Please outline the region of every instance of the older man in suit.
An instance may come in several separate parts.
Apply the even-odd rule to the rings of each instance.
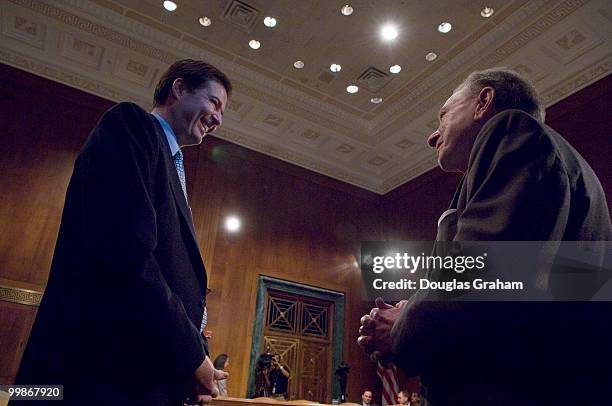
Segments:
[[[91,133],[77,159],[69,186],[48,284],[16,380],[17,384],[63,384],[65,403],[79,405],[181,405],[186,397],[202,402],[216,395],[213,379],[221,379],[227,375],[215,370],[209,358],[207,345],[201,333],[207,318],[205,303],[207,278],[195,235],[185,180],[182,147],[201,143],[204,136],[220,125],[232,84],[221,71],[203,61],[181,60],[172,65],[161,79],[155,92],[155,105],[152,115],[133,103],[120,103],[105,113]]]
[[[434,405],[457,404],[547,404],[554,399],[601,401],[604,377],[609,375],[609,365],[595,371],[585,360],[603,365],[610,361],[609,344],[600,345],[612,336],[612,321],[609,305],[601,303],[455,302],[431,301],[426,292],[419,292],[410,300],[391,306],[378,299],[370,314],[363,317],[358,343],[369,353],[395,363],[408,375],[420,374],[427,391],[426,396]],[[456,171],[464,174],[450,207],[438,220],[437,241],[611,241],[612,233],[609,211],[600,182],[584,159],[558,134],[544,123],[544,110],[533,87],[515,72],[500,67],[472,73],[454,92],[439,111],[439,127],[428,139],[429,145],[437,150],[439,165],[445,171]]]

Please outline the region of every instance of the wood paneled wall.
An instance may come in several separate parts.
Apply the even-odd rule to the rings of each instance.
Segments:
[[[349,382],[349,398],[357,402],[364,387],[379,387],[374,366],[355,344],[360,317],[372,307],[362,296],[360,273],[355,264],[359,241],[367,239],[402,239],[425,240],[434,238],[437,218],[447,207],[459,178],[435,169],[382,197],[209,136],[200,147],[186,150],[188,186],[197,234],[206,264],[212,291],[209,301],[209,328],[214,332],[210,345],[213,356],[224,351],[230,355],[229,393],[234,396],[246,396],[257,278],[259,274],[345,292],[346,298],[344,357],[352,367]],[[2,196],[0,203],[0,284],[42,291],[46,283],[60,220],[65,192],[76,155],[88,133],[102,113],[113,103],[0,64],[0,121],[2,125],[0,164]],[[568,138],[600,175],[610,203],[612,175],[607,156],[610,149],[609,120],[605,120],[610,94],[610,78],[606,78],[603,87],[598,83],[573,96],[560,107],[554,106],[548,111],[550,124]],[[12,383],[37,307],[0,301],[0,383]],[[242,228],[239,233],[229,234],[223,227],[224,218],[232,213],[242,219]]]
[[[293,173],[291,165],[269,159],[226,142],[209,139],[200,148],[196,175],[193,183],[191,199],[197,235],[202,245],[212,291],[209,303],[209,327],[214,333],[209,345],[213,354],[229,353],[231,378],[228,383],[229,393],[241,396],[246,395],[258,274],[344,292],[346,300],[344,358],[352,365],[349,393],[357,399],[365,382],[376,380],[372,366],[355,344],[360,318],[372,306],[361,298],[361,276],[356,264],[356,249],[360,240],[380,238],[383,216],[376,197],[370,200],[307,180]],[[223,222],[227,215],[237,215],[243,223],[240,232],[231,235],[224,229]]]

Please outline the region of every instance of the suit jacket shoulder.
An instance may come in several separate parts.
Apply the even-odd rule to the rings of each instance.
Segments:
[[[609,214],[601,186],[592,170],[580,155],[556,132],[526,113],[518,110],[504,110],[489,120],[481,130],[476,139],[471,153],[467,171],[459,193],[457,208],[458,221],[455,239],[464,241],[521,240],[609,239]],[[593,200],[595,204],[585,208],[585,199]],[[595,219],[603,220],[604,228],[595,224]]]

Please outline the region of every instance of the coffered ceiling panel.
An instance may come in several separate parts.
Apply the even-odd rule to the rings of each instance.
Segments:
[[[384,194],[437,165],[435,155],[426,145],[427,136],[437,128],[437,111],[461,80],[473,70],[499,66],[512,67],[531,79],[549,106],[610,73],[612,66],[612,9],[606,0],[486,0],[441,0],[437,2],[413,0],[175,0],[176,11],[167,11],[160,0],[4,0],[0,12],[0,61],[115,101],[130,100],[150,108],[153,91],[161,73],[175,60],[188,57],[205,59],[225,71],[235,84],[235,93],[226,110],[224,124],[215,135],[235,143],[374,192]],[[384,24],[393,24],[398,34],[394,41],[384,41],[379,34]],[[267,16],[276,18],[277,25],[271,29],[262,23]],[[444,22],[452,24],[451,32],[440,33],[437,27]],[[348,2],[354,11],[347,17],[339,11]],[[495,10],[489,18],[480,15],[485,5]],[[357,93],[348,93],[346,88],[353,83],[359,87]],[[249,45],[249,41],[258,40],[261,48],[254,50]],[[332,73],[330,64],[340,64],[341,70]],[[392,74],[390,66],[401,65],[401,71]],[[199,24],[202,17],[210,19],[210,26]],[[426,60],[428,53],[436,53],[436,59]],[[293,66],[296,60],[303,63],[301,70]]]

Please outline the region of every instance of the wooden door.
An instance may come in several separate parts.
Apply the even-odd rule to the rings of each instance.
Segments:
[[[332,365],[331,343],[333,319],[333,304],[328,301],[270,290],[267,294],[266,303],[266,316],[262,344],[262,350],[269,347],[271,352],[279,354],[283,363],[287,365],[291,372],[288,390],[290,399],[303,399],[325,403],[331,399]]]

